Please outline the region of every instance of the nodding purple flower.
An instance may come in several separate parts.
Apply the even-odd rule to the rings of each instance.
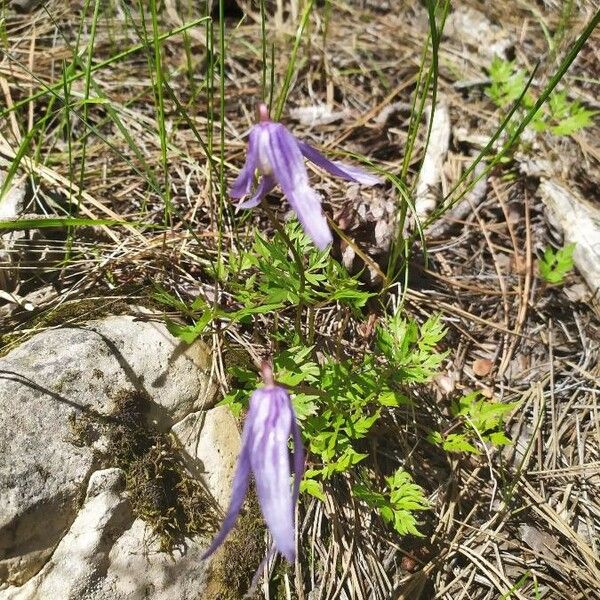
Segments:
[[[233,184],[229,193],[232,198],[241,198],[251,193],[254,185],[254,175],[257,168],[261,175],[256,191],[251,198],[239,204],[237,208],[251,208],[257,206],[278,182],[296,214],[304,230],[318,248],[322,250],[332,241],[332,235],[322,210],[320,196],[310,185],[303,157],[336,177],[370,186],[381,183],[381,179],[357,167],[350,166],[340,162],[329,160],[317,150],[309,145],[296,139],[283,124],[270,121],[266,104],[260,104],[258,108],[259,123],[250,130],[246,161],[238,177]]]
[[[207,558],[221,545],[233,526],[240,512],[247,491],[251,470],[254,475],[257,493],[262,513],[273,538],[274,549],[282,554],[290,562],[296,560],[294,510],[298,498],[300,481],[303,474],[304,453],[299,430],[289,394],[283,387],[275,384],[270,366],[263,365],[264,386],[256,390],[252,395],[242,434],[242,446],[234,479],[230,504],[220,531],[202,558]],[[290,483],[291,472],[288,445],[290,434],[294,442],[293,465],[294,480],[293,489]]]

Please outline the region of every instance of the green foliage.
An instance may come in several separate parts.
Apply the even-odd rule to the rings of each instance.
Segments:
[[[318,498],[323,498],[323,482],[337,475],[351,471],[369,455],[361,451],[360,442],[367,437],[386,409],[411,404],[405,390],[409,384],[423,383],[432,379],[445,355],[438,352],[435,347],[442,339],[445,332],[439,317],[432,317],[421,325],[411,320],[401,318],[399,313],[381,323],[377,333],[375,352],[368,353],[358,360],[336,359],[325,354],[319,363],[315,360],[312,346],[296,345],[276,353],[273,360],[279,382],[292,390],[295,409],[302,424],[303,437],[312,460],[300,489]],[[246,405],[250,394],[257,386],[256,373],[250,369],[234,367],[230,370],[236,381],[236,388],[222,400],[238,415]],[[401,511],[403,505],[397,505],[396,526],[411,532],[410,523]]]
[[[525,87],[526,81],[525,72],[516,69],[514,61],[507,61],[495,56],[490,66],[489,72],[490,84],[486,89],[486,93],[498,107],[506,107],[517,100]]]
[[[552,134],[559,136],[568,136],[588,126],[593,125],[593,119],[597,112],[584,108],[579,102],[568,100],[566,91],[561,91],[551,95],[547,107],[547,117],[544,124]]]
[[[562,248],[555,251],[550,247],[546,248],[543,258],[538,263],[539,272],[542,278],[547,282],[551,284],[559,284],[563,282],[565,277],[573,268],[573,253],[575,248],[575,244],[571,243]]]
[[[433,317],[421,324],[397,314],[381,320],[376,332],[374,347],[363,355],[352,359],[334,357],[302,339],[297,327],[293,333],[284,329],[277,334],[280,348],[272,358],[278,382],[292,390],[296,413],[302,424],[304,443],[309,453],[310,463],[301,486],[302,491],[324,500],[323,483],[335,477],[352,471],[367,458],[364,441],[385,412],[410,403],[407,393],[408,386],[430,382],[446,355],[436,349],[446,333],[439,316]],[[217,319],[223,322],[246,322],[253,314],[277,312],[289,320],[291,310],[318,308],[331,304],[342,305],[358,316],[372,294],[363,290],[359,281],[329,256],[328,251],[317,252],[295,221],[287,224],[270,239],[257,233],[249,251],[225,256],[215,268],[215,274],[233,302],[234,309],[225,310],[200,298],[189,304],[162,290],[157,290],[154,299],[182,315],[188,323],[168,321],[169,331],[190,344]],[[388,489],[382,494],[374,507],[398,532],[418,535],[412,511],[423,510],[427,507],[421,491],[406,473],[400,472],[386,480]],[[228,370],[235,384],[222,402],[239,416],[246,407],[251,393],[258,385],[256,371],[239,363]]]
[[[420,383],[430,380],[436,372],[447,353],[436,352],[435,348],[445,335],[446,331],[442,324],[439,316],[428,319],[420,328],[416,322],[404,319],[399,312],[379,326],[377,332],[377,343],[378,347],[396,372],[395,377],[402,381]]]
[[[320,305],[336,301],[357,310],[364,306],[371,294],[361,289],[358,280],[350,276],[344,268],[329,256],[329,249],[321,252],[315,250],[313,244],[303,232],[297,222],[293,221],[285,225],[284,234],[277,232],[271,241],[257,233],[254,244],[246,259],[247,270],[254,269],[254,274],[245,280],[244,284],[234,290],[238,299],[246,305],[255,305],[265,304],[281,308],[301,304],[305,306]],[[285,235],[294,247],[294,253],[290,252]],[[302,258],[302,265],[298,264],[296,257]]]
[[[579,102],[569,100],[566,91],[552,93],[545,105],[536,113],[531,122],[531,126],[537,131],[542,132],[546,131],[558,136],[567,136],[593,124],[593,119],[597,112],[584,108]],[[506,61],[496,56],[491,63],[489,71],[490,85],[485,89],[486,93],[499,108],[507,108],[519,98],[525,88],[528,74],[524,71],[517,68],[514,61]],[[522,100],[523,108],[530,109],[534,107],[535,99],[530,93],[526,93]]]
[[[479,455],[482,442],[495,446],[509,445],[512,441],[504,434],[504,418],[515,409],[518,403],[502,403],[486,399],[478,392],[474,392],[461,398],[451,406],[451,413],[458,421],[459,433],[444,434],[433,431],[428,436],[428,441],[440,447],[445,451],[455,453],[464,452]]]
[[[277,232],[271,241],[257,233],[250,251],[238,254],[232,253],[215,267],[215,275],[233,297],[238,306],[236,310],[226,310],[208,304],[201,296],[189,305],[161,288],[153,295],[156,301],[180,313],[189,323],[183,324],[168,320],[167,325],[171,333],[187,343],[192,343],[196,338],[205,333],[214,320],[245,323],[254,315],[281,311],[299,306],[311,307],[324,306],[330,303],[339,303],[358,314],[373,294],[362,289],[359,281],[348,274],[345,268],[329,256],[329,251],[318,252],[296,222],[287,223],[283,233]],[[288,245],[288,240],[293,245],[295,253],[303,262],[299,265]]]
[[[417,528],[418,523],[414,512],[430,509],[429,503],[422,488],[414,482],[410,474],[400,468],[392,475],[385,478],[386,486],[383,492],[374,491],[367,485],[357,485],[353,487],[353,493],[355,497],[363,501],[369,506],[377,510],[381,517],[401,535],[411,534],[419,537],[423,537]]]
[[[167,319],[166,324],[170,333],[188,344],[193,343],[205,330],[219,312],[208,305],[204,299],[199,297],[189,305],[165,290],[160,288],[152,295],[155,301],[179,312],[188,319],[192,320],[192,324],[182,324],[178,322]]]
[[[433,430],[428,436],[427,440],[436,445],[441,447],[445,452],[456,453],[464,452],[472,454],[478,454],[480,453],[479,449],[470,442],[471,436],[465,433],[457,434],[455,433],[444,435]]]

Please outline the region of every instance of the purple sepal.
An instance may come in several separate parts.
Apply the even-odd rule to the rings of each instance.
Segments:
[[[345,164],[341,162],[329,160],[321,153],[313,147],[304,142],[298,141],[298,145],[303,155],[317,166],[323,169],[332,175],[336,176],[349,181],[353,181],[363,185],[370,186],[383,183],[382,179],[376,176],[371,174],[360,168]]]
[[[254,208],[272,190],[276,181],[280,185],[305,232],[320,250],[324,250],[333,240],[326,218],[322,210],[320,196],[310,185],[304,161],[305,157],[334,176],[365,185],[374,185],[383,182],[380,178],[359,168],[328,159],[317,150],[309,145],[299,141],[281,124],[269,121],[267,105],[261,104],[259,108],[260,121],[250,130],[246,162],[230,190],[230,197],[241,198],[251,193],[254,182],[254,173],[258,169],[262,176],[254,196],[238,205],[238,208]]]
[[[258,153],[257,134],[256,127],[253,127],[250,132],[248,142],[246,161],[239,174],[229,190],[230,197],[235,198],[241,198],[252,191],[254,180],[254,174],[258,165]]]
[[[320,196],[310,186],[305,164],[296,140],[290,132],[282,125],[278,123],[270,123],[262,126],[269,128],[269,135],[260,137],[259,155],[271,166],[273,175],[277,180],[306,233],[320,250],[324,250],[332,241],[332,235],[325,216],[322,210]]]
[[[236,208],[239,209],[246,209],[253,208],[259,205],[263,198],[276,186],[276,182],[272,175],[263,175],[260,179],[258,187],[254,196],[250,199],[238,204]]]
[[[273,538],[275,548],[291,562],[295,561],[294,505],[290,486],[290,466],[288,444],[292,423],[294,418],[290,400],[286,390],[276,386],[255,391],[251,400],[252,407],[255,411],[252,420],[252,442],[250,452],[250,462],[255,476],[257,493],[262,513]]]

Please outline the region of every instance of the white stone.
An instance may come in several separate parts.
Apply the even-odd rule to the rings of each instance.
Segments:
[[[198,600],[206,583],[206,566],[200,559],[208,544],[206,539],[186,540],[185,549],[176,549],[172,555],[159,551],[157,542],[153,541],[143,521],[133,518],[124,490],[124,473],[117,468],[94,472],[90,479],[86,499],[75,520],[40,573],[20,587],[11,587],[0,592],[1,600],[28,600],[45,599],[68,600]]]
[[[175,425],[172,430],[183,449],[188,469],[194,476],[203,480],[207,488],[223,510],[227,509],[231,493],[235,469],[241,446],[241,440],[236,421],[228,407],[224,406],[218,406],[204,413],[193,413]]]
[[[124,473],[117,468],[93,472],[89,482],[85,501],[75,520],[56,548],[51,558],[37,576],[29,580],[25,585],[0,592],[0,597],[4,600],[34,600],[38,598],[54,598],[59,599],[92,598],[97,579],[103,576],[113,539],[123,531],[132,521],[131,512],[124,494]]]

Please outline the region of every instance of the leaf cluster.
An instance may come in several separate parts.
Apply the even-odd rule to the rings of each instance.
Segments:
[[[547,283],[554,284],[558,284],[563,283],[566,275],[572,270],[574,265],[573,258],[573,254],[575,247],[575,243],[571,243],[555,251],[551,247],[547,247],[542,258],[538,263],[539,272],[541,276]]]
[[[534,115],[531,125],[534,130],[541,132],[549,132],[557,136],[566,136],[571,135],[584,128],[593,124],[593,120],[597,112],[583,107],[579,101],[569,100],[567,90],[552,93],[543,108]],[[529,76],[525,71],[516,67],[515,62],[502,59],[496,55],[489,68],[490,85],[484,91],[499,108],[507,108],[521,97]],[[523,109],[530,110],[535,105],[535,99],[531,93],[525,93],[522,100]]]
[[[357,360],[339,359],[326,355],[319,361],[314,360],[314,347],[300,344],[281,351],[274,356],[274,365],[279,383],[291,388],[297,416],[301,420],[304,440],[311,460],[301,486],[302,490],[320,499],[324,498],[322,483],[335,476],[351,471],[369,455],[361,451],[361,440],[365,439],[386,410],[412,403],[408,394],[410,384],[422,384],[432,379],[445,355],[435,348],[446,333],[439,317],[432,317],[420,325],[415,321],[401,317],[399,312],[379,325],[374,349]],[[381,515],[399,531],[414,533],[415,525],[406,513],[409,509],[399,500],[403,497],[398,491],[401,479],[396,478],[393,484],[388,481],[390,491],[386,497],[389,510],[382,510]],[[222,401],[239,414],[246,405],[250,394],[257,384],[255,372],[247,368],[233,367],[231,371],[237,382],[236,388]]]
[[[188,305],[164,290],[158,290],[154,296],[155,300],[179,312],[190,323],[166,322],[170,332],[187,343],[191,343],[206,331],[215,320],[246,323],[255,315],[282,311],[300,306],[309,307],[320,307],[332,303],[338,303],[358,313],[373,294],[362,289],[358,279],[349,275],[345,268],[331,257],[328,250],[320,252],[314,251],[310,241],[303,233],[298,223],[294,221],[289,223],[270,240],[257,232],[250,250],[236,254],[232,252],[216,266],[216,276],[234,300],[237,308],[229,310],[207,303],[201,296]],[[293,245],[294,251],[290,251],[289,243]]]
[[[411,534],[419,537],[423,537],[417,528],[418,523],[415,513],[419,511],[429,510],[430,506],[422,487],[416,484],[409,473],[400,468],[391,475],[385,478],[386,486],[382,492],[374,491],[368,484],[358,484],[353,487],[353,493],[356,498],[363,501],[370,507],[377,510],[380,516],[401,535]]]
[[[448,452],[457,453],[481,454],[481,444],[485,443],[494,446],[509,445],[511,441],[504,432],[504,418],[517,407],[519,403],[503,403],[487,399],[478,392],[473,392],[462,397],[452,404],[451,413],[457,421],[454,432],[445,434],[435,431],[429,433],[428,440]]]

